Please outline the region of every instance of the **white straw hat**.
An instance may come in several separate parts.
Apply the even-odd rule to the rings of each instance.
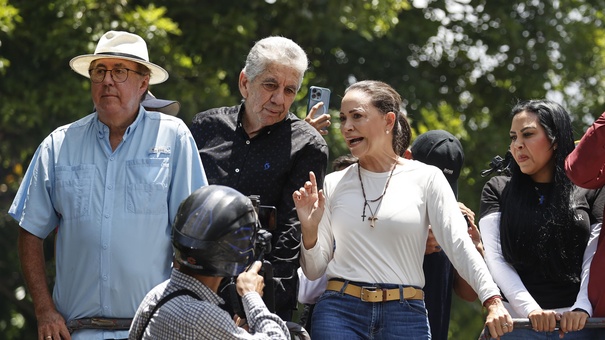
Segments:
[[[92,61],[105,58],[115,58],[133,61],[141,64],[147,67],[151,70],[150,80],[149,85],[161,83],[168,79],[168,72],[161,67],[150,62],[146,42],[139,36],[131,33],[120,31],[107,31],[101,38],[98,43],[94,54],[81,55],[73,58],[69,63],[71,68],[76,72],[88,78],[89,78],[88,70]]]

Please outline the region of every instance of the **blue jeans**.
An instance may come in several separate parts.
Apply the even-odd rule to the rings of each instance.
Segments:
[[[513,340],[559,340],[559,331],[549,332],[539,332],[529,329],[517,329],[512,332],[508,333],[501,337],[502,340],[508,339]],[[605,329],[591,329],[585,328],[584,330],[566,333],[563,339],[566,340],[592,340],[605,339]]]
[[[367,339],[414,339],[431,339],[426,309],[423,300],[400,300],[374,303],[362,301],[358,298],[335,291],[326,290],[321,296],[315,306],[312,317],[312,339],[348,340]],[[400,287],[397,285],[380,284],[382,288],[390,289]],[[367,283],[362,286],[372,286]]]

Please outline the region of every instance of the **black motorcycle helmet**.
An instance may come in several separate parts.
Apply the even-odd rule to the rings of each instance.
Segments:
[[[250,199],[233,188],[219,185],[209,185],[199,188],[181,203],[173,225],[172,242],[176,260],[181,266],[185,266],[202,275],[227,277],[240,275],[255,259],[255,247],[258,225],[257,215]]]

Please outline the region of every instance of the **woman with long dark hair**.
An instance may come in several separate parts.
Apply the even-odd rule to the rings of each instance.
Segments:
[[[502,338],[545,339],[558,338],[558,334],[552,333],[559,319],[562,333],[573,332],[565,335],[565,339],[585,338],[591,330],[583,328],[591,311],[582,277],[583,256],[589,236],[590,223],[589,208],[584,192],[575,187],[566,176],[564,166],[565,159],[574,147],[570,117],[563,107],[549,100],[529,100],[518,103],[512,110],[512,119],[510,131],[510,150],[514,159],[511,163],[511,176],[495,176],[483,188],[479,223],[485,248],[485,258],[492,274],[507,301],[505,305],[513,317],[530,319],[534,330],[518,329]]]

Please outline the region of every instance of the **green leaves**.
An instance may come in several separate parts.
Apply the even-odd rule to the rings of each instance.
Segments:
[[[0,211],[0,236],[14,241],[17,224],[5,215],[29,160],[41,140],[55,128],[84,116],[92,110],[88,80],[74,73],[68,66],[69,60],[76,55],[93,52],[99,38],[107,29],[126,30],[143,36],[148,44],[151,60],[167,69],[171,75],[166,83],[154,86],[151,90],[157,97],[180,100],[180,117],[188,124],[196,113],[211,107],[233,105],[240,101],[238,78],[248,52],[254,42],[269,35],[282,35],[293,39],[307,51],[311,63],[292,110],[302,117],[306,114],[306,90],[310,84],[332,89],[331,111],[333,124],[327,139],[332,159],[348,151],[338,131],[338,115],[342,93],[349,84],[357,80],[376,79],[389,83],[402,95],[415,136],[429,129],[445,129],[460,137],[467,157],[459,185],[460,199],[477,212],[480,192],[485,180],[478,175],[496,154],[504,155],[508,147],[509,111],[518,99],[549,97],[563,104],[574,117],[575,138],[580,138],[587,126],[605,108],[605,33],[603,27],[605,1],[568,0],[552,1],[501,0],[453,1],[286,0],[275,1],[113,0],[0,0]],[[0,306],[0,333],[4,334],[1,322],[18,312],[25,315],[25,326],[14,334],[34,328],[33,317],[12,298],[5,298]],[[20,277],[18,263],[0,256],[1,276]],[[0,282],[12,291],[23,285],[22,281]],[[466,328],[464,323],[455,327],[464,337],[474,333]],[[16,257],[15,248],[7,252]]]

